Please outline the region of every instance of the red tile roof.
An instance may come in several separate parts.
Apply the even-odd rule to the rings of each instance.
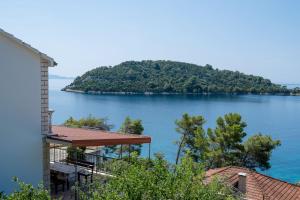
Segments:
[[[208,170],[205,175],[205,181],[207,182],[211,181],[213,177],[219,177],[223,179],[226,184],[233,186],[238,182],[238,173],[242,172],[247,174],[246,185],[246,198],[250,200],[300,200],[300,187],[296,185],[267,176],[259,173],[255,171],[240,167],[228,166],[230,167],[226,167]]]
[[[72,128],[61,126],[52,126],[52,135],[46,137],[52,140],[60,141],[72,144],[74,146],[103,146],[107,145],[130,144],[136,144],[151,143],[151,137],[147,136],[140,135],[124,134],[99,130],[95,130],[79,128]]]

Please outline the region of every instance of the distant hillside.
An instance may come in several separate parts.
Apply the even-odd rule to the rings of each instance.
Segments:
[[[49,79],[75,79],[72,77],[68,77],[57,75],[50,74],[49,77]]]
[[[124,62],[113,67],[99,67],[87,72],[81,76],[76,78],[72,84],[64,88],[64,90],[69,91],[101,93],[108,93],[112,92],[121,93],[199,93],[228,93],[243,94],[247,93],[260,94],[264,94],[268,93],[273,94],[288,94],[291,92],[287,88],[277,84],[274,84],[269,80],[259,76],[247,75],[240,72],[236,72],[225,70],[214,69],[211,65],[200,66],[193,64],[170,61],[153,61],[152,60],[139,62],[133,61]]]

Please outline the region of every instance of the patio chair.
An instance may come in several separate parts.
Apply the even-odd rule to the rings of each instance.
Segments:
[[[92,184],[93,180],[93,172],[91,172],[87,170],[83,169],[85,170],[82,170],[78,172],[78,179],[79,185],[81,181],[81,177],[82,175],[85,179],[85,183],[87,183],[87,178],[90,177],[90,181]]]
[[[62,186],[62,190],[65,191],[65,187],[66,181],[65,179],[62,179],[58,177],[58,173],[52,172],[50,174],[51,178],[51,182],[54,186],[55,194],[59,193],[58,192],[58,187],[61,186]]]
[[[78,178],[79,184],[81,179],[80,178],[81,176],[85,177],[85,179],[87,184],[87,179],[90,175],[90,180],[92,184],[93,180],[93,176],[95,165],[93,162],[91,162],[83,160],[78,160],[76,161],[71,159],[67,159],[67,163],[71,163],[75,165],[77,165],[86,169],[83,169],[79,171],[78,170],[77,176],[78,174]]]

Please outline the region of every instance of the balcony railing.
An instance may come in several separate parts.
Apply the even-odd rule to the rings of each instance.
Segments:
[[[83,160],[89,162],[94,163],[94,171],[96,172],[105,173],[109,173],[110,171],[107,165],[109,163],[116,160],[121,160],[120,158],[110,157],[112,156],[103,155],[102,150],[100,149],[86,149],[86,152],[82,154],[77,154],[77,159],[78,161]],[[67,147],[56,147],[52,146],[50,150],[50,162],[67,162],[69,158],[70,160],[70,155],[68,155]]]

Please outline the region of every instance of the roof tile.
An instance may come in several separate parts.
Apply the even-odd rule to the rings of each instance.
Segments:
[[[300,200],[300,187],[294,184],[289,183],[257,172],[249,169],[240,167],[231,166],[227,167],[207,170],[205,178],[206,182],[208,182],[215,176],[219,177],[224,178],[226,184],[233,186],[237,183],[238,179],[238,173],[242,172],[247,174],[246,189],[247,190],[246,194],[246,198],[250,200],[263,200],[261,199],[268,200],[266,199],[275,200]]]

